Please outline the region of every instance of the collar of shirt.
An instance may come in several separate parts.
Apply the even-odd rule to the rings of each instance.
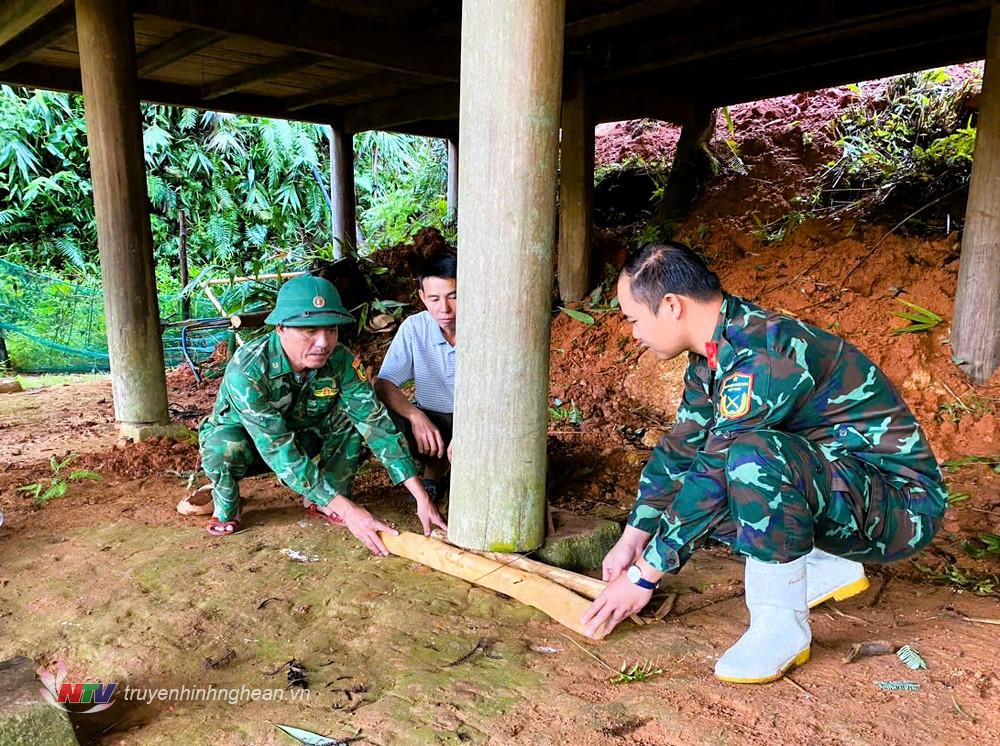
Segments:
[[[436,320],[430,317],[430,333],[432,341],[437,345],[449,344]]]
[[[267,346],[268,374],[270,378],[275,378],[292,373],[292,367],[282,347],[280,339],[276,331],[272,331],[269,336]]]
[[[736,351],[728,340],[725,333],[727,328],[731,321],[731,316],[736,306],[733,297],[727,293],[723,293],[723,300],[719,314],[719,318],[711,339],[718,345],[718,370],[726,370],[733,362],[736,356]],[[704,356],[699,356],[701,360],[705,360]]]

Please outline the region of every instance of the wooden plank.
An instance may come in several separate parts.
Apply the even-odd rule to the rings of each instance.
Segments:
[[[412,122],[431,119],[454,119],[458,118],[459,100],[459,86],[447,85],[412,92],[366,104],[345,108],[342,115],[342,123],[347,131],[353,133],[378,129],[392,129],[397,126]]]
[[[30,57],[36,52],[57,41],[74,30],[75,22],[75,12],[71,2],[66,2],[53,12],[32,26],[17,37],[0,48],[0,70],[6,69]]]
[[[383,90],[387,87],[404,86],[412,77],[389,71],[378,73],[351,80],[342,81],[326,87],[297,96],[287,98],[284,105],[288,111],[295,112],[321,104],[331,102],[346,96],[354,95],[367,90]]]
[[[482,587],[494,590],[541,611],[560,624],[577,633],[586,636],[586,627],[579,622],[590,605],[588,600],[552,581],[517,568],[511,567],[431,538],[404,531],[397,536],[381,531],[380,537],[389,551],[393,554],[419,563]],[[594,639],[601,639],[606,633],[603,628]]]
[[[204,100],[211,100],[223,95],[235,92],[255,83],[302,70],[315,64],[320,58],[312,54],[301,52],[296,52],[274,60],[251,67],[237,73],[225,76],[201,88],[201,95]]]
[[[435,79],[458,80],[458,44],[446,38],[434,39],[411,34],[409,29],[375,23],[337,13],[306,3],[291,4],[274,0],[255,0],[252,12],[248,12],[242,0],[214,0],[210,3],[193,0],[136,0],[135,11],[171,19],[202,28],[261,40],[296,50],[368,65],[373,69],[387,69],[430,76]]]
[[[63,4],[63,0],[7,0],[0,5],[0,45],[4,45],[15,39],[34,25],[56,10]]]
[[[1000,3],[995,3],[992,8],[980,109],[980,114],[963,235],[952,331],[952,353],[959,367],[977,383],[984,384],[1000,366],[1000,241]]]
[[[609,51],[609,69],[597,77],[603,80],[612,80],[716,56],[754,49],[777,50],[784,42],[816,35],[827,35],[836,31],[848,31],[848,36],[863,29],[886,30],[897,24],[913,23],[926,19],[953,17],[971,9],[983,8],[990,0],[969,0],[965,2],[950,0],[931,0],[874,4],[866,0],[855,0],[834,4],[801,3],[796,0],[786,0],[766,6],[743,6],[752,11],[748,14],[736,8],[730,13],[723,13],[712,22],[699,23],[697,27],[676,25],[667,27],[653,26],[640,35],[630,35],[613,43]]]
[[[565,33],[568,40],[589,36],[607,30],[644,21],[654,17],[685,12],[693,8],[704,7],[704,0],[641,0],[609,11],[583,17],[567,23]]]
[[[200,29],[189,29],[167,40],[161,44],[141,54],[137,59],[137,68],[140,75],[147,75],[166,67],[222,40],[226,35],[222,33]]]

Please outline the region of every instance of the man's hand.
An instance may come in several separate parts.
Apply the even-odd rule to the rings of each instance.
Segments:
[[[436,458],[443,458],[446,454],[446,447],[440,432],[423,411],[415,407],[408,418],[411,424],[414,438],[416,442],[419,454]]]
[[[636,563],[642,555],[645,546],[649,539],[649,535],[630,526],[626,526],[622,536],[605,557],[602,563],[602,580],[606,582],[612,582],[622,575],[629,566]]]
[[[424,488],[419,478],[411,477],[403,483],[417,502],[417,514],[422,526],[424,536],[430,536],[433,525],[447,531],[447,525]]]
[[[625,575],[621,574],[612,582],[592,604],[582,618],[581,623],[587,627],[586,634],[593,638],[602,627],[606,627],[608,635],[624,619],[636,613],[646,606],[652,596],[653,590],[640,588],[629,581]]]
[[[399,531],[375,518],[370,512],[342,496],[339,497],[326,506],[318,506],[319,510],[325,514],[337,513],[342,519],[349,531],[377,556],[388,556],[389,552],[377,532],[384,531],[397,536]]]
[[[448,444],[447,453],[448,461],[452,463],[453,457],[453,445],[454,441],[452,441]]]

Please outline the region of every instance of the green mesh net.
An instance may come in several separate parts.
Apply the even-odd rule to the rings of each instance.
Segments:
[[[16,264],[0,260],[0,330],[14,371],[29,373],[98,372],[109,370],[103,293],[100,287],[74,284],[62,279],[35,272]],[[162,334],[166,367],[174,367],[186,361],[185,352],[192,363],[199,365],[210,359],[219,343],[231,340],[232,334],[224,329],[167,327]],[[180,297],[160,295],[159,299],[160,315],[162,321],[180,321]],[[191,298],[191,315],[196,318],[216,318],[219,314],[206,299]]]

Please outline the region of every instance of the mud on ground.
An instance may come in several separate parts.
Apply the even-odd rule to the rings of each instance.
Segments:
[[[946,471],[951,491],[969,496],[949,510],[941,536],[915,562],[869,569],[873,588],[852,600],[812,611],[813,660],[788,679],[757,688],[722,684],[711,676],[713,660],[743,632],[742,565],[721,547],[707,549],[667,585],[681,595],[663,623],[640,627],[627,624],[599,645],[576,639],[598,662],[537,612],[401,559],[373,559],[343,531],[305,518],[296,496],[267,476],[248,480],[247,531],[225,540],[206,537],[201,519],[179,517],[173,509],[198,462],[194,442],[158,440],[138,445],[116,444],[109,383],[91,382],[0,397],[0,511],[0,659],[24,653],[47,667],[65,660],[72,679],[110,681],[133,687],[285,687],[283,664],[293,657],[307,666],[309,701],[119,703],[106,713],[76,717],[82,742],[98,743],[289,743],[271,724],[281,722],[367,743],[660,744],[716,743],[921,744],[1000,742],[996,632],[998,597],[962,590],[955,577],[984,581],[1000,573],[1000,559],[972,557],[965,547],[982,532],[1000,533],[1000,475],[987,464],[973,461]],[[956,235],[921,238],[849,221],[805,223],[776,244],[762,241],[747,204],[770,220],[782,213],[825,148],[820,127],[841,91],[764,103],[736,122],[748,175],[724,174],[677,233],[711,257],[727,289],[845,336],[881,365],[917,414],[940,461],[1000,455],[1000,376],[977,388],[961,377],[950,361],[948,338],[958,261]],[[657,361],[634,346],[620,314],[592,309],[593,327],[555,311],[552,322],[549,493],[553,504],[621,520],[631,505],[639,473],[657,436],[670,427],[684,365]],[[357,498],[379,514],[415,529],[405,496],[370,459],[358,479]],[[73,467],[98,471],[104,480],[72,483],[66,496],[37,509],[18,487],[51,476],[49,458],[80,454]],[[171,412],[192,426],[210,410],[218,382],[197,383],[181,368],[169,375]],[[893,655],[842,663],[851,644],[868,640],[913,645],[928,662],[927,671],[910,671]],[[928,334],[891,336],[900,297],[936,311],[946,322]],[[414,288],[402,275],[438,238],[423,233],[415,246],[394,249],[388,294],[412,302]],[[624,228],[597,236],[598,258],[619,267],[636,229]],[[664,672],[644,683],[610,685],[611,669],[647,659]],[[389,335],[362,335],[356,351],[376,370]],[[788,133],[791,107],[821,153],[802,151],[802,132]],[[877,682],[913,681],[920,691],[882,691]],[[282,554],[287,547],[321,559],[300,565]]]

